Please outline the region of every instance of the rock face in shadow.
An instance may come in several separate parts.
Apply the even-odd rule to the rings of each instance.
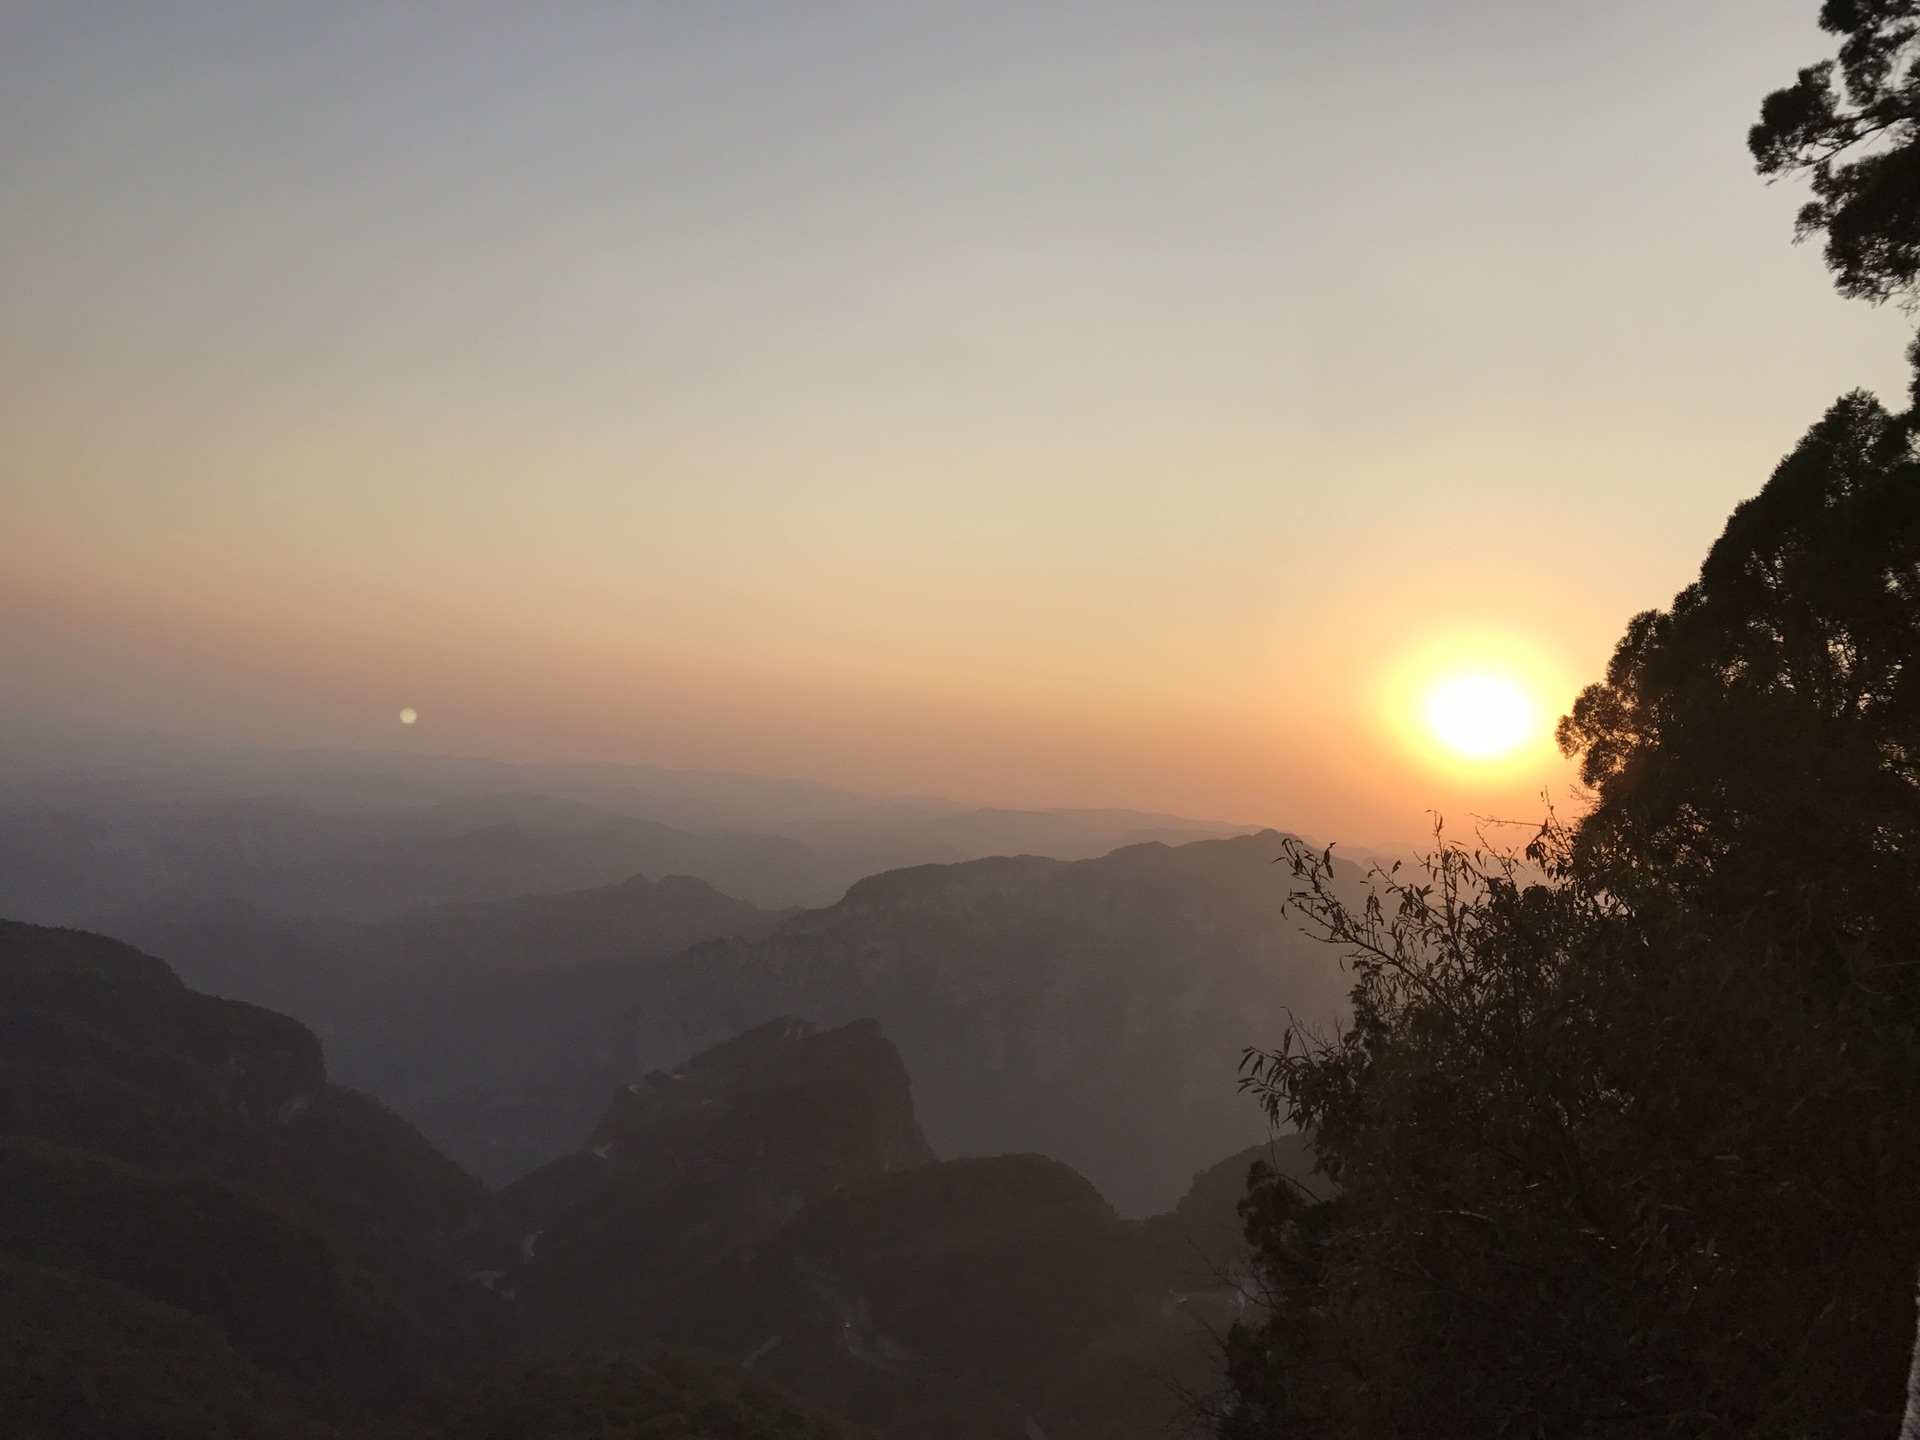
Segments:
[[[380,922],[308,919],[302,922],[231,904],[179,914],[138,930],[133,938],[168,961],[188,983],[214,994],[252,1001],[297,1017],[322,1035],[334,1074],[394,1106],[451,1156],[491,1183],[505,1183],[578,1146],[594,1124],[611,1086],[639,1078],[651,1064],[632,1055],[631,972],[714,937],[761,938],[778,926],[786,913],[763,911],[687,876],[630,877],[615,886],[444,908]]]
[[[6,1257],[9,1344],[65,1353],[79,1377],[73,1394],[40,1397],[56,1410],[87,1390],[90,1365],[117,1374],[114,1334],[159,1334],[232,1395],[282,1396],[309,1413],[345,1418],[384,1410],[505,1352],[518,1335],[512,1312],[476,1275],[507,1264],[485,1190],[379,1103],[327,1083],[317,1038],[287,1017],[188,991],[161,962],[101,936],[0,922],[0,1257]]]
[[[519,1233],[522,1255],[509,1284],[521,1302],[567,1340],[602,1345],[674,1342],[730,1354],[798,1396],[879,1436],[968,1440],[1147,1440],[1181,1420],[1178,1384],[1205,1391],[1217,1373],[1212,1338],[1248,1301],[1236,1206],[1255,1158],[1304,1175],[1312,1160],[1295,1137],[1240,1154],[1199,1174],[1177,1210],[1144,1223],[1122,1219],[1094,1186],[1061,1161],[1030,1154],[934,1161],[920,1136],[900,1056],[870,1020],[824,1032],[781,1018],[617,1093],[588,1148],[510,1187],[502,1200]]]
[[[752,1253],[806,1205],[864,1180],[931,1159],[914,1117],[909,1082],[896,1050],[868,1020],[827,1032],[784,1018],[757,1028],[668,1072],[656,1072],[618,1091],[585,1150],[546,1167],[503,1191],[502,1208],[520,1232],[524,1261],[514,1286],[522,1303],[574,1336],[599,1342],[698,1337],[733,1304],[725,1290],[741,1283]]]
[[[1124,1215],[1146,1216],[1171,1206],[1194,1170],[1260,1139],[1266,1120],[1236,1086],[1243,1047],[1274,1040],[1295,1017],[1312,1024],[1342,1012],[1348,983],[1329,948],[1309,942],[1285,908],[1289,885],[1274,865],[1281,837],[1271,832],[1173,847],[1151,842],[1079,862],[1024,855],[876,874],[827,909],[783,916],[749,906],[684,877],[448,910],[375,924],[311,920],[294,925],[242,909],[169,920],[138,937],[196,985],[291,1012],[322,1033],[336,1075],[392,1104],[452,1157],[497,1184],[580,1147],[612,1090],[771,1019],[790,1014],[826,1029],[871,1016],[899,1047],[914,1084],[920,1122],[937,1151],[948,1156],[1032,1152],[1056,1156],[1090,1177]]]
[[[801,1406],[774,1385],[717,1356],[663,1348],[641,1352],[592,1352],[534,1357],[509,1365],[464,1392],[435,1400],[403,1424],[381,1431],[380,1440],[637,1440],[849,1440],[840,1425]]]
[[[1176,847],[1148,843],[1077,863],[1026,856],[895,871],[860,882],[834,907],[801,914],[764,940],[712,942],[634,976],[635,1052],[689,1051],[775,1015],[792,1014],[825,1026],[872,1015],[901,1049],[929,1141],[944,1156],[1035,1151],[1060,1158],[1091,1178],[1122,1213],[1144,1217],[1174,1204],[1193,1171],[1259,1140],[1267,1129],[1259,1108],[1236,1090],[1243,1048],[1275,1039],[1294,1020],[1322,1024],[1343,1011],[1349,983],[1330,948],[1308,940],[1285,909],[1289,887],[1274,865],[1282,837],[1267,833]]]
[[[304,1436],[507,1437],[537,1422],[555,1436],[597,1437],[628,1424],[718,1440],[832,1435],[828,1412],[883,1440],[1150,1440],[1181,1419],[1176,1383],[1205,1391],[1217,1371],[1209,1336],[1244,1307],[1245,1250],[1233,1212],[1253,1158],[1302,1175],[1311,1159],[1296,1138],[1202,1171],[1174,1211],[1145,1222],[1123,1219],[1089,1181],[1060,1161],[1029,1153],[936,1162],[921,1134],[902,1057],[871,1019],[826,1030],[781,1017],[617,1091],[586,1146],[494,1197],[379,1103],[329,1083],[315,1036],[287,1017],[187,990],[161,962],[102,937],[0,922],[0,1433],[93,1437]],[[699,1347],[707,1357],[668,1355],[661,1345]]]
[[[1088,1181],[1057,1161],[1028,1155],[955,1160],[881,1177],[807,1207],[762,1256],[753,1282],[756,1367],[855,1421],[889,1435],[1024,1436],[1036,1429],[1051,1436],[1134,1434],[1138,1415],[1115,1427],[1060,1426],[1055,1391],[1078,1375],[1097,1345],[1129,1334],[1140,1324],[1143,1296],[1153,1288],[1152,1255],[1135,1225],[1121,1220]],[[1095,1362],[1096,1384],[1121,1379]]]

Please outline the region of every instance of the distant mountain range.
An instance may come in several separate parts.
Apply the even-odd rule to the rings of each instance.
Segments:
[[[781,1014],[829,1027],[873,1015],[902,1048],[930,1142],[944,1156],[1035,1150],[1071,1162],[1127,1215],[1164,1209],[1196,1167],[1257,1137],[1262,1120],[1234,1088],[1242,1049],[1275,1039],[1292,1014],[1316,1023],[1339,1013],[1348,981],[1285,913],[1278,835],[1130,812],[970,810],[923,798],[884,800],[789,781],[611,766],[513,766],[439,756],[201,750],[155,743],[103,758],[98,746],[28,764],[0,745],[0,916],[99,929],[161,954],[196,986],[292,1013],[322,1035],[334,1073],[387,1102],[483,1179],[501,1184],[579,1145],[613,1089]]]
[[[106,738],[0,730],[0,914],[67,924],[107,925],[131,912],[236,900],[292,917],[387,918],[428,906],[606,885],[635,874],[689,874],[767,908],[829,904],[865,875],[906,866],[1026,853],[1077,860],[1150,839],[1173,843],[1245,832],[1254,827],[1131,811],[981,809],[927,797],[880,797],[768,777],[610,765],[525,765],[421,754],[207,749],[160,737]]]
[[[944,1156],[1035,1150],[1071,1162],[1128,1215],[1170,1206],[1196,1168],[1259,1137],[1265,1121],[1235,1087],[1243,1047],[1273,1041],[1292,1017],[1324,1023],[1340,1012],[1348,981],[1326,948],[1305,940],[1284,910],[1288,887],[1273,865],[1282,837],[1271,833],[1171,847],[1147,843],[1084,862],[1025,856],[905,869],[861,881],[835,906],[791,914],[764,912],[684,878],[444,910],[382,923],[306,922],[235,909],[171,919],[126,931],[203,988],[287,1010],[323,1034],[336,1072],[393,1105],[464,1164],[500,1183],[580,1144],[611,1090],[778,1015],[830,1026],[872,1015],[901,1046],[930,1143]]]

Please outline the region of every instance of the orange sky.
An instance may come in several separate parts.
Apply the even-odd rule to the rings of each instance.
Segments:
[[[1627,617],[1685,585],[1728,511],[1841,390],[1900,391],[1902,318],[1833,299],[1815,252],[1788,245],[1795,193],[1754,179],[1741,140],[1763,93],[1824,52],[1809,0],[1570,7],[1374,0],[1353,4],[610,7],[15,7],[0,13],[0,626],[1,716],[227,739],[712,766],[1007,805],[1120,805],[1279,825],[1362,843],[1417,837],[1425,812],[1531,814],[1570,777],[1545,744],[1491,769],[1441,765],[1404,733],[1412,676],[1494,655],[1526,674],[1547,719],[1600,667]]]

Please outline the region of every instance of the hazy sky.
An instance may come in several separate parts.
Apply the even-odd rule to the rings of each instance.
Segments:
[[[1762,95],[1829,50],[1810,0],[1344,0],[1333,3],[706,4],[53,4],[0,3],[0,715],[223,738],[717,766],[998,803],[1126,805],[1275,823],[1363,842],[1417,834],[1424,810],[1530,812],[1569,776],[1539,750],[1494,772],[1435,768],[1397,730],[1411,677],[1496,654],[1557,707],[1598,671],[1626,619],[1686,584],[1727,514],[1839,392],[1902,390],[1902,317],[1835,298],[1814,249],[1788,243],[1799,190],[1755,179],[1742,142]]]

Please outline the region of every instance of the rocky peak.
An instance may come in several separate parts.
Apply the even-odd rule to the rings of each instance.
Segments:
[[[824,1032],[805,1022],[785,1017],[757,1027],[667,1072],[650,1072],[641,1082],[619,1089],[588,1143],[588,1151],[620,1168],[723,1167],[767,1190],[784,1190],[810,1200],[865,1179],[933,1158],[914,1118],[909,1079],[896,1049],[870,1018]]]
[[[515,1285],[534,1308],[572,1317],[572,1326],[598,1339],[646,1335],[705,1306],[715,1281],[811,1201],[933,1158],[914,1118],[910,1084],[897,1050],[870,1019],[823,1031],[801,1021],[782,1019],[763,1024],[668,1071],[657,1071],[618,1091],[585,1148],[510,1186],[502,1198],[523,1233],[524,1268]]]

